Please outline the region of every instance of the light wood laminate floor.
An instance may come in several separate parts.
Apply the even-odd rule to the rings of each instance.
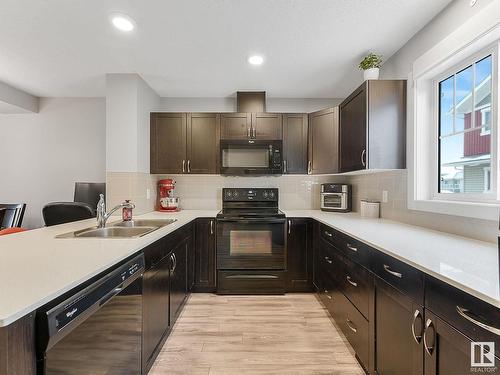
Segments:
[[[244,375],[251,374],[326,374],[359,375],[364,374],[345,338],[333,323],[327,312],[314,294],[289,294],[282,296],[219,296],[211,294],[192,294],[150,372],[151,375],[168,374],[207,374],[211,375],[228,374]]]

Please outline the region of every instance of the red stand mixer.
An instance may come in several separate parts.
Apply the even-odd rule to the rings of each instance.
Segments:
[[[157,209],[158,211],[175,212],[180,210],[179,202],[180,204],[180,198],[174,197],[173,192],[175,188],[175,184],[176,182],[172,179],[163,179],[158,181],[158,196]]]

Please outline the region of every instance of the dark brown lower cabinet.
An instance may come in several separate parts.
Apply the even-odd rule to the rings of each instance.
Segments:
[[[171,255],[170,270],[170,296],[169,311],[170,317],[169,322],[169,326],[173,326],[181,311],[186,298],[188,294],[187,260],[189,245],[189,239],[186,239],[175,247],[172,251]]]
[[[478,345],[477,350],[471,351],[472,340],[457,330],[430,311],[426,309],[425,318],[425,332],[423,339],[425,351],[424,353],[425,375],[455,375],[468,374],[476,372],[485,372],[495,374],[500,373],[498,366],[500,359],[496,357],[494,360],[496,367],[486,367],[480,364],[488,364],[488,359],[482,356]],[[478,364],[477,367],[472,367],[472,359]],[[472,353],[475,353],[474,358],[470,358]],[[489,347],[490,351],[493,348]]]
[[[381,279],[376,278],[376,311],[375,315],[376,327],[376,370],[379,375],[406,374],[411,375],[423,375],[423,346],[424,312],[423,307],[417,304],[409,297],[394,288]]]
[[[192,262],[194,255],[192,225],[189,224],[146,247],[144,251],[147,267],[143,276],[143,342],[142,347],[143,373],[147,373],[151,367],[177,318],[182,310],[190,289],[190,276],[194,281],[194,269]]]
[[[310,220],[306,218],[287,218],[287,292],[307,292],[312,290],[312,273],[313,269],[312,238],[311,234],[312,228],[312,224]]]
[[[194,290],[197,292],[214,292],[216,289],[216,247],[215,236],[216,232],[215,227],[216,223],[214,218],[202,218],[196,220],[195,229],[195,277]]]
[[[159,343],[167,332],[169,325],[169,298],[170,256],[166,256],[143,274],[143,368],[149,369],[154,361],[157,347]]]

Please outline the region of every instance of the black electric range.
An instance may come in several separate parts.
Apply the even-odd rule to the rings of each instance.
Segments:
[[[286,267],[285,222],[285,214],[278,208],[279,196],[278,188],[224,188],[222,192],[222,209],[217,216],[217,250],[218,292],[224,294],[253,294],[284,293],[284,271]]]

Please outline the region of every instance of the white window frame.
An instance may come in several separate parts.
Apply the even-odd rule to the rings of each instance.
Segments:
[[[433,83],[436,77],[440,74],[459,64],[477,53],[496,44],[497,51],[500,40],[500,21],[497,16],[500,12],[500,0],[488,4],[478,12],[472,15],[448,35],[442,37],[441,41],[415,60],[408,75],[407,96],[408,103],[407,110],[407,167],[408,171],[407,204],[409,209],[428,212],[498,221],[500,210],[500,203],[498,199],[491,201],[463,201],[447,199],[437,199],[433,196],[434,186],[437,190],[438,169],[437,160],[437,143],[435,114],[434,105],[436,96]],[[493,83],[492,88],[492,94],[495,108],[499,108],[498,83]],[[493,141],[492,149],[497,150],[498,134],[492,135]],[[498,124],[498,110],[492,116],[492,126]],[[499,59],[495,57],[494,63],[495,75],[498,71]],[[495,159],[490,166],[498,172],[498,163]]]
[[[490,124],[491,144],[491,150],[490,154],[491,162],[491,190],[487,193],[439,193],[440,178],[439,171],[440,167],[439,162],[439,83],[449,77],[463,70],[486,57],[491,55],[492,59],[492,91],[491,106],[492,114],[496,115],[498,111],[496,87],[495,82],[498,82],[498,45],[500,41],[494,43],[483,49],[464,59],[459,63],[449,68],[435,76],[433,80],[433,110],[434,114],[432,131],[434,135],[433,149],[434,169],[433,177],[431,179],[433,185],[431,189],[433,200],[467,202],[500,203],[497,190],[498,170],[497,156],[498,152],[497,148],[498,142],[495,140],[498,138],[497,125],[495,121]],[[479,128],[474,124],[475,120],[475,109],[473,108],[471,120],[475,130]],[[472,103],[474,105],[474,87],[472,93],[473,98]]]

